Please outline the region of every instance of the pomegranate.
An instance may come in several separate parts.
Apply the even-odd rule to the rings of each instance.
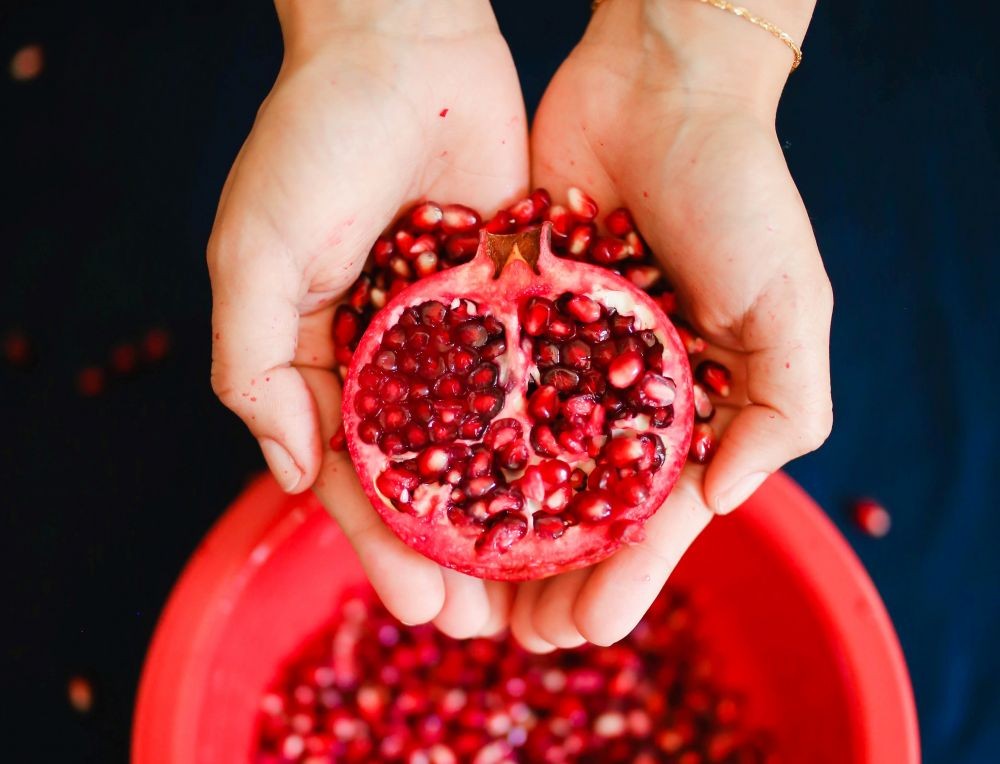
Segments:
[[[430,626],[402,627],[366,591],[345,599],[332,623],[295,655],[260,700],[255,764],[342,762],[370,762],[440,764],[500,762],[631,762],[761,763],[773,760],[772,746],[763,732],[744,722],[746,704],[742,696],[721,685],[713,673],[714,662],[698,635],[696,614],[688,597],[677,591],[661,593],[647,615],[624,641],[609,648],[587,647],[533,656],[507,638],[452,640]]]
[[[352,353],[342,401],[346,443],[365,490],[384,520],[405,542],[443,565],[483,578],[525,581],[592,564],[641,534],[641,525],[664,502],[687,458],[695,409],[690,368],[684,344],[658,303],[631,281],[601,267],[559,258],[549,249],[555,222],[509,234],[489,232],[532,219],[548,198],[534,195],[486,225],[473,260],[427,277],[397,292],[375,316],[361,337],[358,310],[344,305],[334,320],[334,342]],[[472,216],[425,203],[409,215],[415,229],[428,231],[440,226],[467,227]],[[410,255],[425,235],[428,247],[409,260],[393,254],[386,262],[398,272],[407,271],[436,245],[430,233],[406,239]],[[597,215],[596,206],[578,193],[570,195],[570,214],[585,222]],[[623,240],[607,237],[601,255],[616,262],[631,252]],[[630,219],[620,214],[615,223],[621,231]]]

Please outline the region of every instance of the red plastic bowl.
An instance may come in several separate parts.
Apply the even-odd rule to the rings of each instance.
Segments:
[[[875,588],[855,555],[819,508],[789,478],[777,474],[736,514],[714,521],[683,560],[670,581],[691,591],[698,603],[699,621],[711,652],[721,657],[723,682],[750,691],[750,720],[774,731],[781,760],[798,764],[914,764],[920,759],[916,716],[908,674],[894,630]],[[229,764],[248,761],[253,751],[258,699],[291,654],[327,621],[341,590],[365,580],[350,546],[313,497],[287,498],[268,477],[256,481],[234,504],[194,554],[166,606],[148,654],[140,686],[133,733],[133,761],[137,764]]]

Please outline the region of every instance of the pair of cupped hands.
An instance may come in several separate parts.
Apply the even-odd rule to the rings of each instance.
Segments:
[[[790,51],[761,30],[692,0],[608,0],[597,9],[583,38],[548,86],[530,133],[513,61],[487,0],[278,0],[285,45],[284,62],[224,185],[208,252],[214,300],[212,384],[218,395],[249,426],[278,482],[290,493],[313,489],[351,541],[372,584],[389,610],[408,625],[430,621],[455,638],[494,634],[508,626],[524,647],[539,652],[591,642],[605,646],[624,637],[644,614],[681,556],[715,514],[730,512],[783,463],[821,445],[832,425],[827,348],[833,297],[805,210],[785,164],[774,130],[775,108],[790,67]],[[347,455],[325,445],[340,423],[340,386],[334,368],[331,328],[334,307],[361,271],[372,243],[403,207],[421,198],[464,203],[488,215],[524,195],[529,187],[545,186],[559,200],[573,184],[587,190],[605,211],[626,205],[675,286],[684,314],[733,373],[733,390],[712,423],[725,433],[708,468],[689,464],[664,506],[647,522],[645,541],[625,547],[596,566],[518,585],[475,579],[438,565],[400,542],[371,507]],[[807,9],[784,25],[800,39],[810,17]]]

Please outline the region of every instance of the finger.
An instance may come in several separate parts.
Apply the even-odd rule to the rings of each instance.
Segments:
[[[325,448],[320,474],[314,485],[315,493],[340,526],[351,543],[370,582],[387,609],[398,619],[407,624],[426,623],[436,618],[444,606],[445,588],[440,566],[404,544],[382,521],[364,493],[347,453]],[[304,368],[301,373],[316,397],[324,440],[340,425],[340,403],[339,384],[332,372],[316,369]]]
[[[275,252],[262,251],[251,253],[241,249],[224,249],[224,244],[210,247],[209,261],[213,291],[213,337],[212,386],[221,401],[240,417],[258,440],[268,466],[283,489],[292,492],[304,491],[314,480],[319,468],[321,454],[315,405],[308,388],[298,371],[290,366],[295,353],[298,333],[299,315],[296,305],[301,282],[300,273],[291,261]]]
[[[586,640],[577,627],[573,615],[574,605],[592,570],[591,567],[568,572],[546,580],[541,592],[535,603],[532,616],[532,624],[536,633],[545,641],[559,648],[570,649],[584,644]]]
[[[707,471],[704,489],[709,505],[718,513],[727,513],[743,503],[769,475],[791,460],[819,447],[828,437],[832,424],[832,408],[829,371],[829,333],[832,298],[825,275],[820,274],[804,294],[802,285],[767,294],[759,301],[743,324],[740,338],[749,351],[746,361],[746,391],[750,404],[742,408],[729,426]]]
[[[484,628],[490,618],[490,604],[484,581],[447,568],[442,568],[441,572],[443,579],[445,591],[443,607],[434,620],[434,625],[445,634],[456,639],[465,639],[478,635]]]
[[[545,584],[544,580],[524,582],[518,586],[514,601],[510,622],[511,631],[516,640],[528,651],[540,654],[552,652],[557,647],[541,637],[533,625],[533,612],[539,596]]]
[[[577,598],[573,612],[575,622],[582,635],[590,642],[604,646],[610,645],[624,638],[636,625],[651,605],[681,557],[713,517],[713,513],[703,503],[701,490],[702,468],[688,465],[662,508],[646,522],[644,540],[623,548],[594,568]]]
[[[497,581],[486,581],[485,586],[490,605],[490,617],[481,629],[479,636],[491,637],[496,635],[502,631],[509,625],[510,615],[515,590],[513,585],[505,582]]]

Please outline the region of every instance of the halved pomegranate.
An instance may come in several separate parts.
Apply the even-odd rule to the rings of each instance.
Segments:
[[[550,250],[551,223],[506,236],[483,231],[476,256],[470,262],[430,276],[399,292],[374,318],[355,348],[344,389],[343,418],[347,444],[364,489],[385,521],[407,544],[444,565],[484,579],[529,580],[596,563],[627,541],[639,540],[643,523],[665,501],[688,455],[694,412],[691,372],[683,343],[657,303],[629,281],[603,268],[557,258]]]

